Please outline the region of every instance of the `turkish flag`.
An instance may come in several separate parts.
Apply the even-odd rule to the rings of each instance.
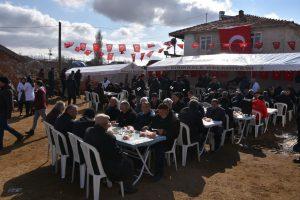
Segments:
[[[184,44],[177,44],[178,47],[182,49],[184,48]]]
[[[279,49],[280,47],[280,42],[273,42],[273,45],[274,49]]]
[[[293,50],[295,50],[296,42],[294,41],[289,41],[288,43],[289,47]]]
[[[134,53],[131,54],[132,60],[132,62],[136,62],[135,61],[136,54]]]
[[[140,52],[140,48],[141,50],[140,45],[141,44],[133,44],[134,53],[135,52]]]
[[[251,53],[251,45],[247,45],[247,47],[243,48],[240,47],[240,43],[244,43],[251,44],[251,26],[249,25],[244,25],[246,26],[241,26],[228,28],[220,29],[219,30],[220,43],[223,44],[229,44],[229,49],[231,52],[240,53]],[[221,45],[221,50],[229,50],[223,45]]]
[[[255,44],[255,48],[260,49],[262,48],[263,44],[263,42],[256,42]]]
[[[79,46],[77,46],[76,48],[75,46],[75,51],[78,52],[81,50]]]
[[[113,47],[113,44],[106,44],[106,46],[107,52],[111,52]]]
[[[107,60],[112,60],[114,55],[114,53],[108,53],[107,58]]]
[[[285,80],[289,81],[293,81],[294,77],[294,73],[290,71],[286,71],[284,74],[284,76]]]
[[[274,80],[280,80],[281,76],[281,72],[277,71],[273,71],[272,76]]]
[[[98,54],[99,58],[102,58],[104,55],[105,54],[101,51],[100,50]]]
[[[86,43],[80,43],[80,50],[85,51],[86,47]]]
[[[70,42],[65,42],[64,45],[65,48],[68,48],[73,46],[74,44],[74,42],[68,41]]]
[[[164,49],[165,48],[162,48],[158,50],[158,53],[162,53]]]
[[[145,53],[141,53],[140,58],[141,61],[144,59]]]
[[[155,47],[155,44],[147,44],[148,49],[149,48],[151,48]]]
[[[169,46],[173,45],[171,43],[171,41],[166,41],[168,42],[164,42],[164,45]]]
[[[93,50],[96,52],[100,51],[100,44],[96,43],[94,43],[93,46]]]
[[[93,52],[90,50],[85,50],[84,54],[88,56]]]
[[[150,58],[154,52],[155,51],[150,51],[145,55]]]
[[[192,48],[195,49],[199,48],[199,43],[197,42],[193,42],[192,44]]]
[[[124,53],[126,50],[126,45],[124,44],[119,44],[119,51],[121,54],[125,54]]]

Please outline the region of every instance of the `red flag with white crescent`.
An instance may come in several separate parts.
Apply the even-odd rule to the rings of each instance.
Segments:
[[[280,42],[273,42],[273,45],[274,49],[279,49],[280,47]]]
[[[155,51],[150,51],[145,55],[150,58],[154,52]]]
[[[115,53],[108,53],[107,58],[107,60],[113,60],[114,54]]]
[[[195,49],[199,48],[199,43],[197,42],[193,42],[192,44],[192,48]]]
[[[67,48],[71,47],[75,44],[73,43],[75,42],[69,41],[64,43],[64,47]]]
[[[184,48],[184,44],[177,44],[178,47],[182,49]]]
[[[80,49],[81,51],[85,51],[86,47],[87,44],[85,43],[80,43]]]
[[[144,59],[145,53],[141,53],[140,58],[141,61]]]
[[[100,44],[96,43],[94,43],[93,46],[93,51],[98,52],[100,51]]]
[[[98,54],[99,58],[102,58],[104,55],[105,54],[101,51],[99,51]]]
[[[75,46],[75,51],[78,52],[81,50],[79,46],[77,46],[76,48]]]
[[[107,52],[111,52],[113,47],[113,44],[106,44],[106,46]]]
[[[140,48],[141,50],[140,45],[141,44],[133,44],[134,53],[135,51],[136,53],[140,52]]]
[[[293,50],[295,50],[296,44],[296,42],[294,41],[288,41],[288,43],[289,47]]]
[[[125,54],[124,53],[126,50],[126,45],[124,44],[119,44],[119,51],[121,54]]]
[[[240,26],[227,28],[219,29],[219,33],[221,48],[221,50],[229,50],[221,44],[229,44],[229,49],[231,52],[242,53],[251,53],[251,45],[247,45],[247,47],[243,48],[240,45],[240,43],[244,43],[251,44],[251,27],[250,25],[246,25],[244,26]]]
[[[85,50],[84,54],[88,56],[93,52],[90,50]]]
[[[155,47],[155,44],[147,44],[148,49],[149,48],[151,48]]]
[[[263,44],[263,42],[256,42],[255,44],[255,48],[260,49],[262,48]]]
[[[136,54],[134,53],[131,54],[132,60],[132,62],[136,62],[135,61]]]

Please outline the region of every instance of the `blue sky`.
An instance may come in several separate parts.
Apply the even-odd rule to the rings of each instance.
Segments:
[[[210,21],[217,18],[218,11],[225,10],[227,14],[237,14],[242,9],[247,14],[290,20],[300,23],[300,16],[299,12],[300,4],[300,0],[200,0],[105,0],[12,0],[6,1],[0,0],[0,26],[21,26],[54,25],[60,20],[64,21],[63,26],[69,26],[64,28],[63,40],[84,41],[92,44],[95,32],[99,29],[94,27],[101,27],[106,42],[117,44],[121,42],[128,44],[137,43],[145,44],[150,42],[157,43],[157,48],[162,47],[161,43],[169,39],[168,34],[170,32],[184,27],[198,24],[204,22],[206,12]],[[12,40],[11,32],[6,29],[0,29],[0,44],[3,44],[23,54],[27,54],[37,56],[44,55],[48,52],[48,48],[53,48],[54,55],[56,52],[56,29],[40,30],[31,31],[22,29],[13,31],[14,39]],[[86,58],[69,50],[65,50],[65,55],[81,59]],[[156,52],[153,56],[160,57]]]

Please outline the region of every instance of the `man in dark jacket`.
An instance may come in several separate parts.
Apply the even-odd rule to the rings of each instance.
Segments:
[[[206,117],[216,121],[222,121],[223,124],[226,124],[225,111],[224,109],[219,106],[219,102],[217,99],[213,99],[211,102],[212,107],[207,108]],[[211,127],[210,131],[214,133],[215,145],[215,150],[218,150],[220,146],[223,129],[223,126],[222,126]]]
[[[157,93],[158,95],[160,87],[160,82],[156,76],[157,75],[152,75],[154,76],[150,79],[149,84],[150,93],[149,91],[150,94],[155,93]]]
[[[153,129],[157,129],[157,134],[159,135],[166,136],[166,141],[164,141],[155,145],[154,146],[155,156],[156,160],[155,165],[155,174],[154,181],[158,181],[163,177],[164,171],[164,164],[165,152],[171,150],[172,147],[174,143],[174,141],[178,136],[179,134],[180,124],[179,120],[166,104],[160,104],[158,108],[158,113],[154,118],[151,127]]]
[[[120,127],[130,126],[134,126],[136,118],[136,114],[131,108],[130,104],[126,101],[122,101],[120,105],[120,109],[121,111],[119,116],[117,122],[118,123]]]
[[[76,92],[77,96],[80,96],[80,85],[82,77],[82,75],[80,69],[78,69],[75,74],[74,77],[76,84]]]
[[[30,131],[26,132],[26,134],[31,135],[33,135],[37,125],[39,117],[41,116],[44,121],[46,117],[46,90],[43,85],[42,80],[41,82],[40,80],[36,82],[36,88],[34,104],[34,116],[32,128],[31,127]]]
[[[163,72],[162,77],[160,79],[160,83],[161,87],[160,88],[162,91],[162,95],[161,99],[165,99],[165,98],[169,97],[170,89],[171,82],[169,78],[167,76],[165,72]]]
[[[181,94],[179,93],[173,93],[172,95],[172,99],[173,103],[172,104],[172,108],[175,113],[179,113],[180,112],[183,107],[184,109],[184,104],[181,99]]]
[[[79,119],[74,121],[73,125],[73,129],[72,133],[81,138],[84,138],[85,132],[87,128],[94,126],[95,123],[94,119],[95,115],[95,111],[93,109],[89,108],[85,110],[82,117]]]
[[[24,136],[12,128],[8,125],[7,120],[11,118],[11,114],[13,109],[13,93],[9,86],[9,81],[7,77],[0,77],[0,152],[3,148],[3,142],[4,130],[6,130],[8,131],[17,138],[18,141],[21,141],[24,137]]]
[[[141,74],[138,79],[136,83],[136,87],[135,88],[136,94],[138,98],[144,97],[145,95],[146,86],[144,80],[145,75],[143,74]]]
[[[151,111],[150,103],[148,102],[143,102],[141,106],[141,112],[139,113],[138,114],[136,119],[135,122],[134,128],[137,130],[147,129],[150,126],[155,115],[154,111],[152,109]]]
[[[111,97],[109,101],[109,103],[108,107],[105,112],[105,114],[109,116],[111,121],[115,121],[119,118],[120,112],[120,110],[118,108],[118,101],[116,97]]]
[[[69,152],[72,156],[72,148],[69,140],[68,133],[73,131],[73,127],[74,121],[76,118],[78,111],[78,109],[76,105],[72,105],[72,104],[68,106],[67,107],[64,113],[58,117],[54,125],[55,130],[56,130],[63,134],[66,138],[67,143]],[[60,141],[60,145],[64,152],[63,144],[62,141]]]
[[[48,93],[49,97],[52,97],[54,95],[55,83],[55,74],[53,66],[50,71],[48,73],[48,89],[49,87]]]
[[[291,98],[289,97],[287,92],[286,91],[282,91],[280,95],[276,97],[275,96],[275,101],[279,103],[282,103],[287,104],[287,110],[290,111],[288,110],[293,110],[293,102]]]
[[[76,104],[76,92],[77,88],[76,90],[77,86],[76,88],[76,82],[73,75],[71,74],[70,74],[67,80],[66,87],[67,87],[68,101],[68,105],[72,104],[71,103],[72,98],[73,100],[73,104]]]
[[[158,98],[158,97],[157,93],[153,93],[152,95],[151,93],[151,101],[150,99],[151,109],[152,109],[156,110],[161,102]]]
[[[100,155],[102,164],[105,172],[110,180],[115,181],[124,181],[124,191],[127,193],[132,193],[137,190],[132,186],[134,173],[133,165],[132,161],[123,155],[118,145],[115,136],[111,132],[106,131],[110,127],[109,116],[102,114],[98,114],[95,119],[95,125],[87,129],[84,139],[85,142],[95,147],[98,151]],[[99,173],[98,168],[94,162],[93,168],[94,167],[95,172]]]

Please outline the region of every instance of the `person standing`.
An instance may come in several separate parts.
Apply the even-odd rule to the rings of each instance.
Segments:
[[[25,133],[31,136],[34,135],[34,132],[36,128],[38,120],[40,116],[45,120],[46,118],[46,90],[44,86],[42,81],[38,80],[36,83],[36,88],[34,104],[34,115],[32,128],[27,132]]]
[[[49,97],[52,97],[54,95],[55,81],[55,72],[53,66],[50,71],[48,73],[48,81],[49,89],[48,93]]]
[[[0,79],[0,152],[3,148],[3,142],[4,130],[6,130],[8,131],[17,138],[17,141],[22,141],[24,137],[23,135],[18,132],[14,129],[9,126],[7,120],[11,118],[11,116],[13,109],[13,93],[9,86],[9,81],[7,77],[5,77],[1,76]]]
[[[30,76],[28,76],[26,82],[24,86],[25,95],[25,99],[26,103],[25,102],[26,112],[26,117],[30,116],[32,113],[32,107],[35,96],[34,91],[34,85],[33,81]]]
[[[79,98],[80,96],[80,85],[82,77],[82,75],[80,69],[78,69],[74,75],[74,77],[76,84],[76,94]]]
[[[25,88],[24,90],[25,86],[26,80],[25,78],[21,78],[20,82],[19,82],[17,87],[18,97],[18,106],[20,114],[20,116],[22,116],[23,108],[23,104],[25,104]]]
[[[105,77],[102,84],[104,89],[105,91],[106,89],[110,83],[110,82],[107,77]]]
[[[68,105],[72,104],[71,103],[72,98],[73,100],[73,104],[76,104],[76,80],[75,82],[74,77],[71,73],[68,77],[66,85],[68,97]]]
[[[145,75],[143,74],[141,74],[138,79],[136,83],[136,89],[135,87],[136,92],[136,96],[138,97],[139,100],[142,97],[146,96],[145,95],[146,86],[144,80]]]
[[[252,84],[252,89],[254,93],[255,93],[259,92],[260,88],[260,86],[258,82],[257,82],[255,78],[252,78],[251,82]]]
[[[64,96],[66,88],[66,80],[67,82],[66,73],[67,69],[65,67],[61,72],[60,76],[62,88],[61,95],[62,98],[66,97]]]

